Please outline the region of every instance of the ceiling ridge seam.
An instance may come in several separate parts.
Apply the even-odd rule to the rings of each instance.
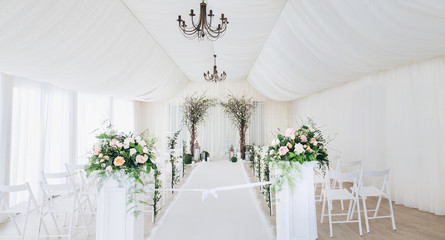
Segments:
[[[122,3],[133,16],[142,27],[145,31],[156,43],[162,50],[166,55],[176,66],[183,74],[187,79],[189,82],[190,80],[183,70],[182,70],[176,62],[177,61],[174,61],[164,48],[160,45],[156,38],[155,39],[151,33],[150,33],[146,27],[140,20],[136,15],[125,2],[125,0],[120,0]]]
[[[280,12],[280,13],[276,19],[270,32],[262,47],[260,51],[256,57],[256,58],[253,64],[249,73],[246,78],[247,82],[249,82],[248,79],[257,61],[263,50],[265,45],[268,41],[273,30],[274,30],[278,20],[281,17],[282,13],[288,2],[288,0],[286,0]]]

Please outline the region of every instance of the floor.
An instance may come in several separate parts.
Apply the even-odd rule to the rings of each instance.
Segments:
[[[275,216],[269,216],[269,211],[257,187],[223,192],[218,192],[218,200],[211,195],[203,202],[200,193],[196,192],[175,193],[167,202],[171,203],[163,209],[155,224],[150,223],[151,217],[146,215],[145,234],[146,238],[159,240],[170,239],[274,239],[275,223]],[[366,228],[362,220],[364,236],[360,237],[357,223],[339,224],[333,224],[334,239],[393,240],[445,240],[445,216],[440,216],[399,205],[393,204],[396,219],[397,231],[392,230],[390,219],[380,219],[370,220],[370,233],[366,233]],[[226,161],[215,161],[213,162],[197,164],[188,171],[188,176],[182,184],[181,188],[207,188],[245,183],[254,180],[250,167],[250,163],[245,162],[239,163],[233,163]],[[87,222],[90,235],[79,229],[74,232],[73,239],[94,240],[95,220],[94,216],[88,215]],[[323,224],[319,223],[322,203],[317,203],[318,231],[319,240],[330,239],[328,219],[326,218]],[[38,219],[37,210],[30,215],[26,239],[36,239]],[[15,233],[11,222],[0,224],[0,236]],[[388,204],[384,200],[380,209],[382,214],[389,213]],[[369,209],[376,205],[377,200],[372,198],[367,201]],[[340,211],[340,204],[334,202],[334,211]],[[50,229],[54,230],[50,221],[47,220]],[[18,217],[19,222],[23,221],[23,217]]]

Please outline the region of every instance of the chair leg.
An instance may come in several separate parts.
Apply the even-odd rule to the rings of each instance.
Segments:
[[[341,200],[341,207],[342,211],[344,211],[344,207],[343,200]],[[342,182],[339,182],[339,186],[341,190],[343,187],[343,186]]]
[[[367,211],[366,201],[366,197],[363,196],[362,198],[364,213],[366,228],[366,229],[368,233],[370,232],[369,227],[369,223]]]
[[[382,196],[380,196],[378,201],[377,204],[374,215],[374,217],[377,217],[378,212],[379,208],[382,198]]]
[[[355,204],[353,200],[350,200],[349,204],[347,217],[347,221],[352,220],[354,214]],[[353,207],[354,205],[354,209]]]
[[[326,197],[325,195],[323,202],[322,210],[320,223],[323,223],[323,220],[325,215],[324,212],[325,214],[326,201]]]
[[[396,230],[396,227],[395,222],[393,209],[392,204],[391,198],[389,196],[388,198],[389,206],[390,210],[391,218],[393,229],[394,230]]]
[[[358,220],[359,228],[360,236],[362,236],[363,235],[361,223],[361,216],[359,202],[359,201],[357,196],[355,200],[357,205]]]
[[[330,237],[333,238],[332,220],[331,212],[332,210],[332,201],[328,201],[328,213],[329,221],[330,233]]]

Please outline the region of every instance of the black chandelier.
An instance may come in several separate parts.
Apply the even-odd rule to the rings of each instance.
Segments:
[[[216,28],[212,28],[212,20],[214,16],[212,10],[210,10],[208,16],[206,10],[206,3],[204,1],[200,5],[199,23],[198,21],[195,25],[194,17],[195,15],[193,9],[191,9],[189,16],[191,16],[192,27],[187,27],[184,20],[181,19],[181,15],[179,15],[177,20],[179,24],[179,27],[184,36],[188,39],[193,39],[197,37],[201,40],[205,37],[210,40],[213,41],[217,39],[222,36],[225,32],[228,24],[227,18],[224,17],[224,13],[221,14],[221,23],[218,24]]]
[[[219,77],[216,64],[216,55],[214,55],[214,61],[213,74],[210,74],[210,73],[208,70],[206,74],[205,72],[203,75],[206,81],[210,82],[214,82],[216,83],[222,81],[224,81],[226,79],[226,75],[225,70]]]

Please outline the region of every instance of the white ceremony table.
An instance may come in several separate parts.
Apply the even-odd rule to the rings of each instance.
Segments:
[[[97,202],[96,236],[97,240],[144,240],[144,215],[142,212],[136,219],[132,211],[127,211],[127,188],[124,186],[119,186],[119,183],[113,179],[109,179],[103,186],[99,194]]]

